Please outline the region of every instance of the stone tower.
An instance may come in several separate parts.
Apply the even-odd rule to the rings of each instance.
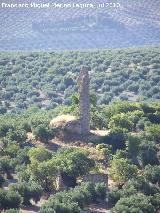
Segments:
[[[90,124],[89,101],[89,76],[88,67],[84,66],[82,66],[79,77],[78,78],[78,82],[77,80],[78,86],[79,99],[80,115],[80,130],[81,134],[85,135],[89,133],[90,131]]]

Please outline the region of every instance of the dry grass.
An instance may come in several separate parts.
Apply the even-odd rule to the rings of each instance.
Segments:
[[[87,209],[80,212],[82,213],[107,213],[111,212],[105,202],[101,202],[98,204],[91,204],[86,208]]]
[[[66,123],[77,120],[78,119],[74,116],[72,116],[68,114],[66,115],[61,115],[51,120],[49,126],[52,127],[56,127],[54,128],[59,127],[66,124]]]
[[[27,135],[28,140],[35,140],[35,137],[32,132],[28,132]]]
[[[96,135],[99,136],[104,136],[108,135],[109,131],[110,130],[91,130],[91,133]]]

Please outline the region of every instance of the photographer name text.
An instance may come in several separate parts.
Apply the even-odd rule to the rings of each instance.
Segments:
[[[33,2],[29,3],[8,3],[2,2],[0,5],[1,8],[40,8],[56,8],[60,9],[67,8],[99,8],[119,8],[121,6],[120,3],[108,3],[108,2],[96,4],[90,3],[54,3],[56,2],[48,3],[37,3]]]

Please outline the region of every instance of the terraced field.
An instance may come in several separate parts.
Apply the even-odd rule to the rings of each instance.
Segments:
[[[43,50],[52,49],[66,49],[99,48],[114,48],[154,44],[160,44],[160,2],[156,0],[151,1],[147,0],[138,0],[134,1],[128,0],[110,0],[106,2],[112,3],[111,5],[106,4],[106,8],[97,6],[104,3],[104,0],[91,0],[89,3],[84,0],[77,0],[76,4],[91,3],[96,7],[92,8],[80,8],[76,7],[66,8],[59,8],[51,7],[51,3],[54,3],[50,1],[50,8],[5,8],[0,7],[0,50],[22,50],[45,49]],[[68,1],[61,0],[59,3],[70,4],[75,2],[72,0]],[[36,0],[35,3],[43,3],[40,0]],[[25,3],[30,3],[30,0],[26,0]],[[17,1],[15,0],[11,3],[17,3]],[[44,3],[48,3],[48,1],[42,1]],[[115,7],[113,3],[117,3]]]

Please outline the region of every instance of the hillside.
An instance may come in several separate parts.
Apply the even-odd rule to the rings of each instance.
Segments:
[[[151,1],[147,0],[138,0],[134,1],[130,0],[111,0],[106,3],[105,7],[99,7],[99,4],[103,4],[105,1],[93,0],[89,2],[94,7],[88,7],[80,8],[80,5],[87,2],[83,0],[78,0],[75,7],[60,8],[53,6],[51,1],[49,7],[45,8],[30,7],[28,8],[19,8],[15,7],[11,8],[0,5],[0,25],[1,29],[0,34],[0,50],[33,50],[42,49],[46,50],[53,49],[66,49],[71,50],[75,49],[110,48],[115,48],[135,46],[146,45],[153,45],[160,44],[160,2],[156,0]],[[71,1],[61,0],[60,4],[76,4],[73,0]],[[42,3],[40,0],[35,0],[35,4]],[[30,4],[31,0],[27,0],[24,2]],[[16,0],[11,3],[16,4]],[[48,3],[48,1],[43,1],[43,3]],[[7,0],[6,3],[11,1]]]
[[[80,135],[75,132],[71,131],[64,126],[64,122],[69,122],[75,118],[69,115],[58,116],[62,112],[62,108],[58,107],[53,110],[30,109],[18,114],[10,114],[0,115],[0,211],[4,213],[82,213],[98,212],[101,213],[107,212],[122,213],[125,211],[130,212],[134,209],[138,212],[155,213],[159,212],[160,208],[160,119],[160,103],[145,104],[124,102],[120,102],[108,105],[104,105],[102,108],[96,105],[90,109],[92,117],[96,117],[93,124],[93,128],[97,127],[98,121],[98,117],[100,124],[107,123],[102,127],[106,129],[105,134],[96,134],[97,131],[93,131],[86,135]],[[70,139],[76,136],[77,140],[73,141],[66,141],[61,136],[65,134],[70,134]],[[93,134],[99,137],[94,140],[89,137]]]
[[[7,52],[8,53],[0,52],[0,113],[5,113],[6,111],[17,112],[20,110],[28,108],[34,105],[38,106],[39,108],[48,109],[56,107],[58,105],[71,105],[71,96],[77,92],[77,85],[76,81],[81,65],[84,63],[90,67],[90,89],[97,95],[97,104],[107,104],[116,100],[143,101],[159,101],[160,97],[160,47],[149,47],[147,48],[138,48],[117,50],[77,51],[53,52],[30,52],[26,53],[22,52],[17,53]]]

